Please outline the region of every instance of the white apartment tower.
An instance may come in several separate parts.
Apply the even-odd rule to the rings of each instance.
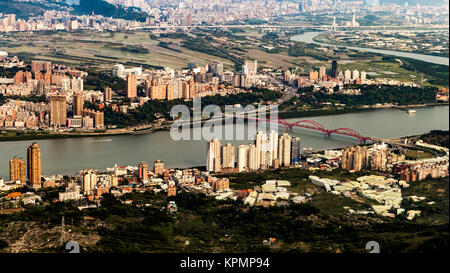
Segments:
[[[81,177],[81,184],[82,190],[84,194],[92,194],[95,187],[96,187],[97,181],[97,176],[95,172],[91,169],[90,169],[82,172]]]
[[[288,133],[284,133],[279,139],[278,146],[278,155],[279,161],[281,166],[289,166],[290,164],[291,143],[291,138]]]
[[[221,170],[221,149],[220,142],[217,138],[213,140],[208,142],[207,145],[207,171],[214,172],[220,172]]]
[[[268,165],[272,166],[274,165],[274,160],[278,159],[278,132],[274,130],[271,130],[269,134],[269,139],[268,143],[270,148],[269,147],[270,153]]]
[[[249,146],[247,145],[240,145],[238,148],[237,160],[237,164],[238,172],[242,172],[248,169],[249,167],[249,156],[248,158],[249,150]]]

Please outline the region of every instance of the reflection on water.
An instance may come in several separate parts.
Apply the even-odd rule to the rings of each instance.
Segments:
[[[37,141],[41,147],[42,155],[42,166],[44,174],[71,174],[86,168],[104,169],[116,165],[137,165],[141,160],[150,163],[157,159],[165,161],[168,167],[188,167],[205,165],[206,144],[203,140],[189,141],[172,141],[169,132],[158,132],[147,135],[134,135],[112,136],[96,138],[92,137],[65,139],[50,139]],[[345,128],[351,128],[363,135],[385,138],[393,138],[424,133],[434,129],[449,129],[449,106],[436,107],[418,108],[416,115],[409,115],[404,111],[390,109],[369,112],[305,118],[319,123],[328,129]],[[335,148],[358,144],[358,140],[344,136],[334,135],[325,138],[321,132],[294,128],[289,134],[300,137],[302,147],[310,147],[316,150]],[[8,160],[15,156],[26,158],[26,147],[34,141],[16,141],[14,142],[0,142],[0,176],[9,177]],[[252,142],[246,133],[246,140],[234,141],[225,141],[237,145]],[[242,125],[234,129],[247,131],[247,127]],[[282,125],[279,129],[280,134],[286,131]],[[290,119],[290,123],[302,119]],[[230,126],[225,126],[225,130],[230,130]]]

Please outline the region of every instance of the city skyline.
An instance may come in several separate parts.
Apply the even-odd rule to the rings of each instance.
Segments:
[[[12,253],[144,253],[151,265],[162,265],[168,271],[259,271],[282,272],[285,265],[298,266],[308,260],[319,270],[325,265],[335,266],[334,256],[383,254],[385,260],[395,254],[444,253],[448,250],[449,196],[449,0],[363,0],[359,1],[323,0],[0,0],[0,256]],[[413,264],[405,254],[395,260],[402,267],[429,260],[416,258]],[[314,254],[322,261],[314,263],[309,254]],[[367,263],[375,268],[386,263]]]

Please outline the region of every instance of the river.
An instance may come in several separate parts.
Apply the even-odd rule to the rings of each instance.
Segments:
[[[339,45],[339,47],[344,47],[350,49],[369,52],[395,56],[408,58],[422,61],[430,63],[444,65],[449,66],[449,58],[429,55],[420,54],[397,51],[377,49],[356,47],[352,46]],[[300,42],[311,43],[322,45],[332,46],[336,46],[336,45],[324,43],[321,43],[314,41],[314,38],[324,32],[306,32],[299,35],[292,36],[291,40]]]
[[[102,170],[115,164],[136,166],[140,161],[145,161],[151,165],[155,159],[162,159],[168,167],[189,167],[205,165],[206,141],[175,141],[171,139],[170,132],[165,131],[144,135],[127,135],[117,136],[38,140],[42,153],[42,169],[44,175],[57,174],[73,174],[82,169],[89,168]],[[310,117],[305,119],[316,121],[328,129],[343,128],[351,128],[363,135],[385,138],[393,138],[424,133],[434,129],[449,130],[449,106],[435,106],[433,107],[418,108],[416,114],[408,114],[404,111],[391,109],[326,116]],[[319,132],[302,129],[293,129],[290,135],[301,137],[301,147],[310,147],[317,150],[335,148],[358,144],[359,140],[337,135],[326,138]],[[0,142],[0,176],[9,179],[9,159],[16,156],[26,159],[26,147],[34,141],[12,141],[10,142]],[[249,143],[249,139],[242,141],[229,141],[236,145]],[[284,133],[284,127],[279,127],[279,134]],[[246,130],[246,126],[242,125],[240,130]],[[289,119],[290,122],[302,119]]]

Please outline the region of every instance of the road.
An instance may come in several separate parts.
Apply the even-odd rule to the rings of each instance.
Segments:
[[[276,86],[281,85],[284,87],[284,92],[282,92],[283,96],[278,100],[276,104],[270,105],[262,105],[262,107],[258,109],[258,108],[248,111],[244,111],[240,114],[243,118],[245,114],[249,117],[252,116],[256,117],[257,114],[262,112],[278,113],[278,105],[282,104],[292,98],[296,93],[298,89],[294,87],[290,86],[273,76],[269,73],[265,73],[267,76]],[[208,122],[219,122],[229,118],[233,118],[236,116],[233,114],[222,113],[222,117],[209,119]],[[193,121],[185,119],[186,120],[179,120],[178,125],[189,123],[190,125],[199,124],[206,121],[204,119],[200,120],[195,120]],[[241,106],[244,107],[246,106]]]
[[[282,85],[285,89],[283,93],[283,97],[278,100],[276,104],[280,105],[285,102],[292,98],[297,93],[298,89],[289,85],[285,83],[284,82],[268,73],[266,73],[267,77],[274,83],[279,86],[280,85]]]
[[[289,28],[310,29],[312,28],[317,29],[331,30],[332,25],[319,25],[321,26],[307,25],[302,26],[300,25],[273,25],[267,24],[257,25],[249,24],[229,25],[225,25],[208,25],[174,26],[147,26],[130,28],[130,30],[149,29],[190,29],[201,28],[205,29],[212,28]],[[383,25],[379,26],[360,26],[350,27],[340,26],[336,26],[337,29],[386,29],[402,29],[409,28],[416,29],[414,28],[437,29],[447,29],[449,25],[432,25],[428,26],[420,25],[398,26]]]

